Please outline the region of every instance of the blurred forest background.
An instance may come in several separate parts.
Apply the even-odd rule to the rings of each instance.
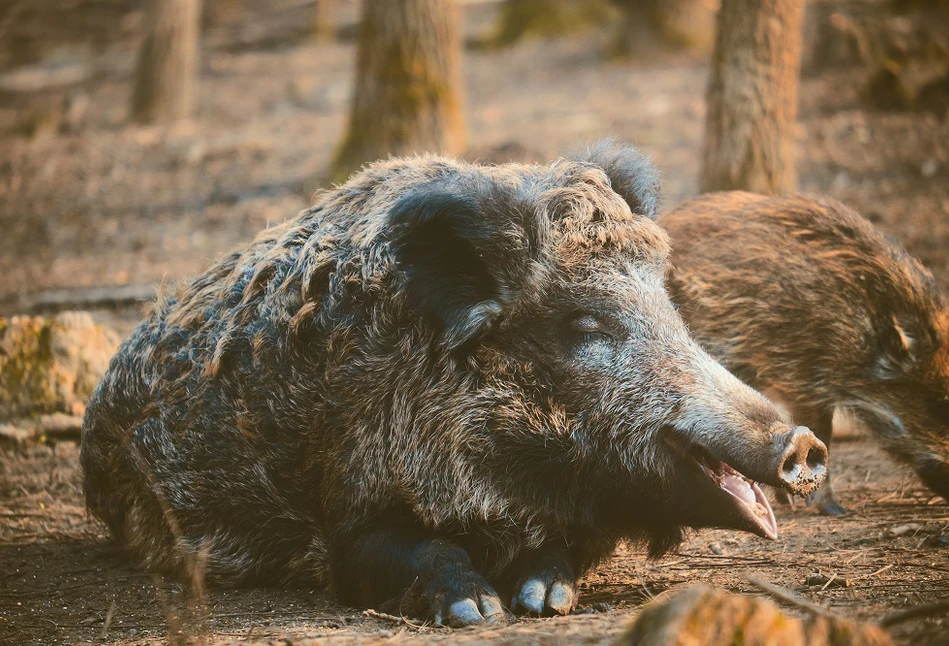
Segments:
[[[725,186],[703,154],[707,95],[715,36],[716,0],[513,0],[417,1],[415,25],[386,14],[404,2],[367,2],[363,47],[359,55],[361,3],[348,0],[5,0],[0,12],[0,315],[139,302],[159,280],[198,273],[210,259],[306,207],[315,191],[343,179],[361,163],[392,154],[439,151],[485,162],[548,161],[609,135],[643,146],[662,169],[667,207],[703,189]],[[838,197],[899,238],[949,285],[949,4],[945,0],[811,0],[799,19],[800,70],[787,61],[792,101],[797,94],[798,112],[784,110],[778,133],[796,145],[796,160],[774,169],[774,190],[799,189]],[[782,2],[734,2],[732,12],[747,16],[752,5],[781,6]],[[408,41],[415,60],[398,60],[391,47]],[[125,332],[139,315],[137,307],[116,324]],[[732,138],[709,130],[709,140],[719,149]],[[399,89],[399,74],[409,81],[408,94]]]
[[[112,554],[103,529],[83,508],[78,461],[78,428],[85,402],[118,342],[140,320],[159,283],[195,275],[211,260],[308,207],[315,192],[341,182],[362,164],[390,155],[439,152],[485,163],[548,162],[609,136],[639,144],[661,168],[665,208],[703,191],[735,187],[769,193],[799,190],[833,196],[862,213],[918,256],[949,290],[949,0],[370,0],[0,0],[0,316],[65,312],[54,319],[19,319],[19,329],[0,320],[0,432],[0,644],[102,642],[163,644],[196,606],[178,586],[148,577]],[[740,573],[752,566],[774,581],[863,620],[949,594],[949,519],[927,491],[870,443],[844,442],[835,451],[835,487],[847,489],[850,515],[832,525],[808,508],[781,508],[782,540],[771,544],[723,530],[703,532],[662,562],[650,563],[626,548],[582,582],[582,614],[477,633],[443,633],[348,608],[313,590],[210,590],[194,622],[217,643],[322,636],[372,643],[398,635],[474,642],[492,637],[511,642],[611,641],[645,602],[682,584],[705,581],[734,590],[748,588]],[[896,643],[945,644],[946,623],[934,620],[901,626],[893,632]]]

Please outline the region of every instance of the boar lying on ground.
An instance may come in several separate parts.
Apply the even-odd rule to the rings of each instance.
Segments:
[[[949,358],[949,313],[929,271],[855,212],[834,200],[804,196],[767,197],[738,192],[703,195],[658,218],[671,236],[674,248],[669,292],[696,339],[738,377],[788,406],[795,420],[810,427],[829,447],[834,407],[844,407],[874,434],[890,453],[913,467],[927,486],[949,499]],[[828,483],[811,497],[822,512],[833,515],[845,513]]]
[[[756,481],[807,494],[823,480],[826,450],[807,428],[791,428],[771,403],[723,369],[691,339],[664,290],[669,245],[665,232],[641,212],[655,209],[655,171],[634,149],[602,148],[608,170],[628,201],[612,190],[606,173],[592,162],[484,167],[431,157],[377,163],[319,199],[311,209],[260,236],[163,301],[122,346],[86,412],[81,455],[88,506],[147,568],[182,573],[199,554],[209,577],[221,583],[329,583],[344,602],[373,605],[414,591],[434,620],[459,625],[502,616],[502,598],[517,612],[567,613],[577,602],[576,577],[627,537],[648,542],[654,554],[679,544],[683,526],[736,528],[775,538],[775,518]]]

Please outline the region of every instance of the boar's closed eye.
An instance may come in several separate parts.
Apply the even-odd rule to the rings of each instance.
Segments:
[[[621,327],[617,322],[585,312],[572,315],[568,320],[568,331],[574,343],[615,342],[621,334]]]

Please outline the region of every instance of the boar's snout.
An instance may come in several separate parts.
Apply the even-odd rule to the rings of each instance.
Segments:
[[[804,496],[818,489],[825,478],[827,471],[827,448],[808,428],[800,426],[792,429],[789,433],[777,435],[775,439],[775,454],[779,457],[774,461],[777,472],[776,478],[791,493]]]

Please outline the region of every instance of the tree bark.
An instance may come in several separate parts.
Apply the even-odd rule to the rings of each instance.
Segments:
[[[707,95],[707,114],[701,191],[740,190],[774,194],[796,190],[796,178],[794,143],[804,1],[800,0],[722,0],[717,22],[717,34]]]
[[[138,59],[131,101],[131,115],[134,120],[143,123],[173,121],[190,117],[194,107],[197,82],[199,44],[200,0],[148,0],[145,15],[145,26],[147,33],[142,44]]]
[[[458,153],[463,145],[464,127],[459,90],[460,86],[461,43],[459,25],[459,10],[454,0],[365,0],[359,38],[355,89],[348,132],[331,168],[332,181],[342,181],[363,163],[387,156],[427,152]]]
[[[613,48],[613,55],[628,57],[645,57],[662,56],[671,50],[682,49],[705,51],[711,49],[715,31],[715,16],[719,7],[718,0],[612,0],[622,11],[624,20]]]
[[[314,37],[318,40],[331,40],[335,37],[336,29],[336,18],[337,0],[316,0],[314,20]]]

